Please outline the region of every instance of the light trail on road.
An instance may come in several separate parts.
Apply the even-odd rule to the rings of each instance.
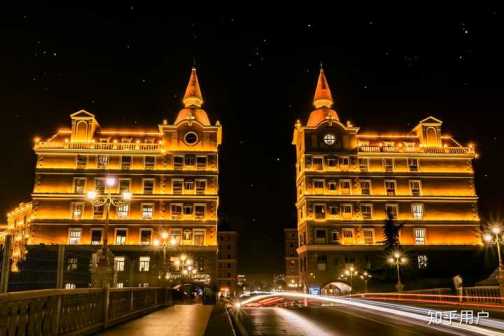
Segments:
[[[466,331],[475,334],[493,336],[504,336],[503,332],[493,330],[474,325],[458,323],[447,323],[431,325],[431,318],[425,314],[429,309],[416,307],[358,299],[321,296],[292,292],[271,292],[268,294],[261,292],[261,294],[244,300],[236,304],[234,308],[239,308],[248,304],[265,299],[276,297],[283,297],[293,299],[306,299],[334,303],[351,306],[372,311],[404,317],[418,321],[425,322],[425,326],[435,329],[440,326],[451,329]],[[481,324],[495,329],[504,330],[502,322],[491,319],[483,319]]]

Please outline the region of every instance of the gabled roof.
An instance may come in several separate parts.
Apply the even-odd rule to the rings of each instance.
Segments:
[[[73,118],[84,118],[88,119],[91,118],[95,118],[95,115],[83,109],[71,114],[70,117]]]
[[[444,123],[440,120],[432,116],[430,116],[420,121],[419,123],[424,124],[440,124]]]

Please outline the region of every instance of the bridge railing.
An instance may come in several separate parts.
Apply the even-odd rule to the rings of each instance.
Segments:
[[[172,305],[170,289],[151,287],[144,288],[99,289],[95,288],[77,289],[54,289],[18,292],[0,294],[0,335],[10,336],[19,335],[80,335],[91,334],[110,326],[150,312],[163,306]]]

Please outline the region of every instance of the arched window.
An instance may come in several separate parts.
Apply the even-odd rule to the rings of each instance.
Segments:
[[[428,145],[437,145],[438,141],[437,140],[437,132],[435,128],[433,127],[428,127],[426,131],[426,141]]]
[[[76,139],[82,140],[87,138],[87,122],[83,121],[80,121],[76,123],[75,134]]]

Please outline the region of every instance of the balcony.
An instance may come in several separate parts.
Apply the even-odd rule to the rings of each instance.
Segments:
[[[467,147],[419,147],[421,146],[413,147],[408,147],[386,146],[375,146],[365,145],[358,148],[359,152],[378,153],[422,153],[445,154],[474,154],[473,148]]]
[[[86,143],[54,142],[40,142],[35,145],[35,150],[44,149],[67,150],[78,150],[101,151],[138,151],[153,152],[161,150],[161,145],[153,143]]]

